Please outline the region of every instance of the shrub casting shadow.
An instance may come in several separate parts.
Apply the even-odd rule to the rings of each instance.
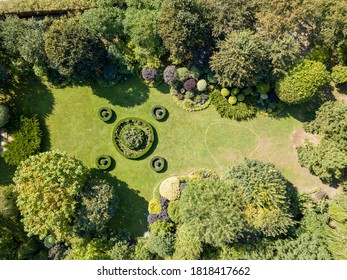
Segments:
[[[147,220],[146,211],[148,203],[142,196],[140,196],[138,191],[129,188],[126,183],[114,177],[107,172],[103,172],[97,169],[92,169],[91,174],[93,178],[98,178],[106,180],[112,186],[116,187],[116,192],[119,199],[119,206],[114,215],[108,224],[111,229],[116,230],[127,229],[130,233],[132,238],[138,237],[143,235],[147,230]]]
[[[107,121],[105,123],[107,124],[111,124],[115,122],[117,118],[117,115],[115,111],[111,109],[112,113],[112,117]]]
[[[19,120],[20,116],[24,115],[29,117],[32,116],[37,116],[39,120],[41,129],[43,134],[41,148],[42,151],[46,151],[51,148],[51,144],[49,132],[44,119],[52,113],[55,102],[52,93],[48,87],[42,83],[40,79],[33,74],[35,73],[28,73],[26,77],[21,79],[17,82],[12,83],[11,88],[15,94],[14,93],[13,100],[15,105],[11,114],[14,118],[12,119],[11,126],[12,129],[18,129],[17,125],[19,124]]]
[[[92,86],[93,93],[98,96],[106,99],[113,105],[117,105],[123,107],[129,108],[143,104],[147,100],[149,96],[149,90],[146,84],[140,80],[136,77],[132,77],[127,81],[121,84],[115,86],[105,87],[96,86]]]

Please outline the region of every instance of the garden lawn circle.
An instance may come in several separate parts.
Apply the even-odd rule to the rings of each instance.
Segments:
[[[153,107],[151,111],[153,118],[159,121],[164,119],[166,117],[167,113],[167,111],[165,107],[158,105],[157,105]]]
[[[210,155],[221,170],[223,166],[228,166],[232,164],[235,164],[241,161],[246,157],[251,157],[259,147],[260,139],[259,135],[252,129],[245,126],[231,123],[217,122],[212,124],[205,130],[205,145]],[[226,129],[230,126],[230,130]],[[218,148],[211,148],[216,147]]]
[[[111,108],[107,107],[101,107],[98,111],[98,115],[101,120],[105,122],[109,121],[112,117],[113,116],[113,112]]]
[[[113,144],[118,152],[125,157],[129,159],[136,159],[140,158],[149,152],[154,142],[155,137],[153,127],[147,122],[139,118],[126,118],[119,121],[114,128],[112,135]]]
[[[109,169],[112,163],[112,160],[110,156],[106,155],[101,155],[96,158],[96,164],[97,168],[101,170],[105,170]]]
[[[165,165],[166,163],[164,158],[159,156],[157,156],[153,157],[150,161],[150,166],[153,171],[160,172],[165,168]]]

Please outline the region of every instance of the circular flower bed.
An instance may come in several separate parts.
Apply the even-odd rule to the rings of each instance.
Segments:
[[[160,172],[165,168],[165,160],[164,158],[159,156],[156,156],[152,158],[150,162],[150,166],[153,171]]]
[[[158,121],[162,120],[166,117],[167,113],[167,111],[165,107],[158,105],[153,107],[151,112],[154,119],[158,120]]]
[[[106,170],[110,168],[112,161],[111,157],[107,155],[101,155],[96,158],[96,165],[98,169],[102,170]]]
[[[131,159],[135,159],[139,158],[143,156],[149,151],[153,144],[154,140],[154,134],[152,126],[144,120],[137,118],[125,118],[118,122],[114,129],[112,134],[113,140],[114,145],[117,151],[125,157]]]
[[[101,107],[98,112],[98,115],[101,120],[105,122],[109,121],[112,117],[113,116],[113,112],[112,109],[111,109],[107,107]]]

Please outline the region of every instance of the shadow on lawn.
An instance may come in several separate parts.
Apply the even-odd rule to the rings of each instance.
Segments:
[[[124,83],[109,87],[92,86],[93,93],[98,96],[106,99],[113,105],[117,105],[123,107],[129,108],[143,104],[148,99],[149,95],[149,90],[146,84],[142,81],[136,77],[133,77]]]
[[[129,188],[126,183],[114,177],[107,172],[103,172],[93,168],[91,172],[93,177],[95,177],[106,180],[107,182],[116,187],[119,200],[119,206],[114,216],[109,223],[110,227],[115,230],[127,229],[130,233],[133,238],[141,236],[146,232],[147,228],[147,218],[146,214],[147,210],[147,202],[144,198],[139,195],[138,191]]]
[[[42,143],[42,150],[45,151],[49,150],[51,146],[50,139],[49,131],[47,127],[45,122],[45,118],[50,115],[53,109],[54,105],[54,98],[51,92],[47,86],[42,83],[40,79],[33,74],[31,74],[29,79],[22,78],[18,81],[13,83],[12,84],[10,89],[13,94],[13,105],[11,109],[12,113],[11,116],[10,131],[16,130],[18,127],[20,116],[24,115],[29,117],[33,116],[37,116],[40,122],[40,126],[43,134]],[[29,73],[27,76],[29,77]]]

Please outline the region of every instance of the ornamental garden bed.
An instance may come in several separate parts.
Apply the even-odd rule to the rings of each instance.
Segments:
[[[114,129],[113,134],[113,142],[116,149],[120,154],[127,158],[132,159],[137,159],[143,156],[148,153],[152,146],[154,142],[154,132],[152,126],[147,122],[141,119],[137,118],[125,118],[118,122]]]

